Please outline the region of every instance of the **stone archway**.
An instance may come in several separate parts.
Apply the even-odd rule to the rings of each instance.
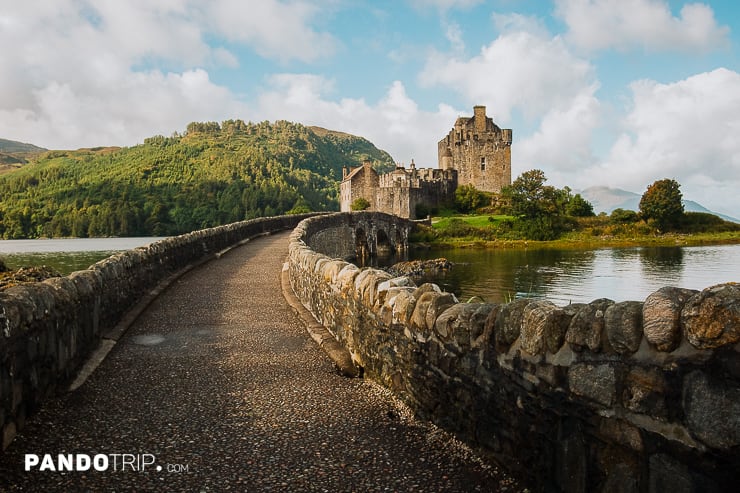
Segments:
[[[376,235],[376,254],[380,256],[388,256],[392,254],[395,250],[393,245],[389,237],[384,230],[378,228]]]
[[[367,234],[364,229],[358,227],[355,231],[355,254],[357,258],[362,260],[366,259],[371,255],[371,251],[368,242]]]

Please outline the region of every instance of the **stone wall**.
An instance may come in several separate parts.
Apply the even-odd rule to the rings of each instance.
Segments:
[[[504,305],[461,303],[431,283],[416,287],[408,278],[394,278],[379,269],[363,269],[321,253],[321,242],[312,242],[312,233],[342,227],[335,218],[323,217],[307,219],[293,233],[290,244],[289,273],[293,289],[304,304],[350,352],[365,375],[392,389],[422,417],[431,420],[504,464],[539,491],[600,492],[731,491],[737,487],[740,470],[740,286],[727,284],[696,291],[663,287],[643,301],[615,302],[606,299],[560,307],[546,301],[522,299]]]
[[[75,272],[66,277],[49,279],[43,282],[16,286],[0,292],[0,425],[3,451],[29,416],[37,410],[45,398],[66,388],[90,353],[97,347],[103,335],[114,327],[122,316],[161,281],[189,265],[210,257],[246,239],[268,232],[291,229],[308,215],[250,220],[161,240],[150,245],[123,252],[98,262],[86,270]]]

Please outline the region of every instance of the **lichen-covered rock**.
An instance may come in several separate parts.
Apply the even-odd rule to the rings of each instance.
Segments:
[[[676,349],[680,344],[681,338],[680,315],[686,301],[699,291],[682,288],[672,287],[663,287],[647,297],[643,305],[643,331],[647,341],[659,351],[670,352]]]
[[[700,440],[712,447],[724,449],[740,446],[740,388],[710,382],[706,374],[700,371],[695,371],[686,376],[684,383],[683,398],[684,411],[691,430]]]
[[[594,352],[600,352],[602,345],[602,335],[605,329],[605,322],[604,317],[606,309],[614,303],[614,301],[603,298],[595,300],[581,308],[572,318],[566,334],[566,340],[572,347],[576,351],[582,351],[585,347]]]
[[[414,291],[402,289],[395,298],[392,314],[393,323],[397,323],[405,325],[409,323],[413,314],[417,300],[414,296]]]
[[[428,291],[426,292],[422,292],[420,296],[416,300],[414,310],[410,320],[412,329],[422,330],[422,331],[426,329],[426,315],[429,307],[435,298],[442,294],[435,291]],[[411,295],[415,297],[421,287],[420,287]]]
[[[425,320],[427,329],[433,330],[437,319],[442,313],[450,307],[458,303],[458,301],[454,295],[454,294],[443,292],[434,298],[427,309]]]
[[[409,276],[420,277],[429,274],[437,274],[451,269],[453,265],[450,261],[444,258],[437,258],[439,259],[405,261],[397,263],[388,268],[388,272],[396,276]]]
[[[495,320],[494,331],[495,342],[499,345],[507,347],[520,337],[524,309],[533,300],[523,298],[504,305],[497,311]]]
[[[700,349],[712,349],[740,342],[740,287],[734,284],[723,284],[704,289],[703,291],[691,297],[686,303],[681,313],[681,323],[686,337],[693,346]]]
[[[437,285],[433,283],[425,283],[420,285],[413,294],[415,298],[420,299],[421,295],[427,292],[433,292],[440,293],[442,292],[441,288]]]
[[[477,305],[464,303],[458,303],[449,307],[439,315],[435,322],[434,328],[436,333],[443,342],[452,342],[461,350],[467,350],[470,346],[470,319],[479,307]]]
[[[375,305],[378,289],[377,291],[378,284],[391,278],[390,274],[378,269],[365,269],[357,277],[355,281],[355,289],[360,300],[368,307],[372,307]]]
[[[354,288],[355,280],[357,276],[360,272],[359,268],[353,264],[347,264],[337,275],[336,279],[336,283],[340,290],[345,296]]]
[[[486,343],[493,330],[493,324],[489,324],[488,322],[492,314],[497,311],[500,305],[495,303],[485,303],[476,305],[478,307],[470,319],[470,325],[471,329],[470,333],[471,341],[471,347],[481,347]],[[493,316],[495,322],[495,313]]]
[[[548,301],[533,301],[524,308],[521,328],[520,341],[522,349],[531,355],[540,355],[547,351],[554,353],[558,351],[562,345],[564,336],[571,318],[560,308]]]
[[[407,286],[403,287],[394,286],[379,292],[383,294],[383,304],[379,310],[379,316],[383,323],[387,326],[398,322],[394,316],[397,301],[399,300],[399,294],[404,293],[410,294],[415,289]]]
[[[610,306],[606,309],[604,317],[607,336],[609,342],[613,350],[620,354],[631,354],[637,351],[641,343],[643,335],[642,326],[642,321],[643,303],[635,301],[625,301]]]

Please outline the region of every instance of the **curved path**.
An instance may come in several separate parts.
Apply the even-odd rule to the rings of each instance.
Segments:
[[[358,491],[514,491],[517,485],[436,428],[416,421],[383,390],[371,383],[339,376],[332,363],[307,334],[303,324],[285,302],[280,289],[280,272],[287,253],[287,232],[255,240],[193,270],[171,285],[138,319],[86,383],[76,391],[48,400],[0,458],[0,491]],[[79,472],[24,471],[24,454],[71,454],[108,455],[108,470]],[[133,454],[134,463],[123,467],[123,458],[111,454]]]

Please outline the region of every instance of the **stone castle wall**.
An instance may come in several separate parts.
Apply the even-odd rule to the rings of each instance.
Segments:
[[[204,230],[162,240],[147,246],[116,254],[95,264],[86,270],[75,272],[66,277],[49,279],[42,282],[16,286],[0,291],[0,427],[4,451],[28,417],[36,411],[47,397],[66,388],[89,355],[132,307],[161,281],[194,263],[210,258],[219,252],[244,240],[269,232],[294,228],[307,215],[257,219]]]
[[[408,170],[400,167],[396,171],[379,176],[379,186],[376,192],[376,202],[375,211],[396,215],[403,218],[417,219],[417,205],[423,205],[429,207],[436,207],[454,200],[454,195],[457,184],[457,173],[453,170],[443,170],[412,167]]]
[[[291,237],[289,260],[290,281],[298,297],[350,352],[366,376],[392,389],[421,416],[432,420],[511,468],[540,491],[599,492],[729,491],[737,487],[740,471],[740,287],[731,283],[699,291],[663,288],[642,301],[616,303],[605,299],[560,308],[546,301],[521,299],[507,304],[459,303],[454,296],[430,284],[417,287],[408,278],[393,278],[382,270],[360,268],[322,254],[324,243],[313,238],[315,232],[345,227],[336,218],[318,217],[302,221]]]
[[[444,138],[438,142],[439,169],[457,169],[459,185],[472,185],[479,190],[499,193],[503,187],[511,184],[511,157],[512,129],[500,129],[491,118],[486,117],[485,106],[475,106],[473,118],[458,118],[454,126]]]

